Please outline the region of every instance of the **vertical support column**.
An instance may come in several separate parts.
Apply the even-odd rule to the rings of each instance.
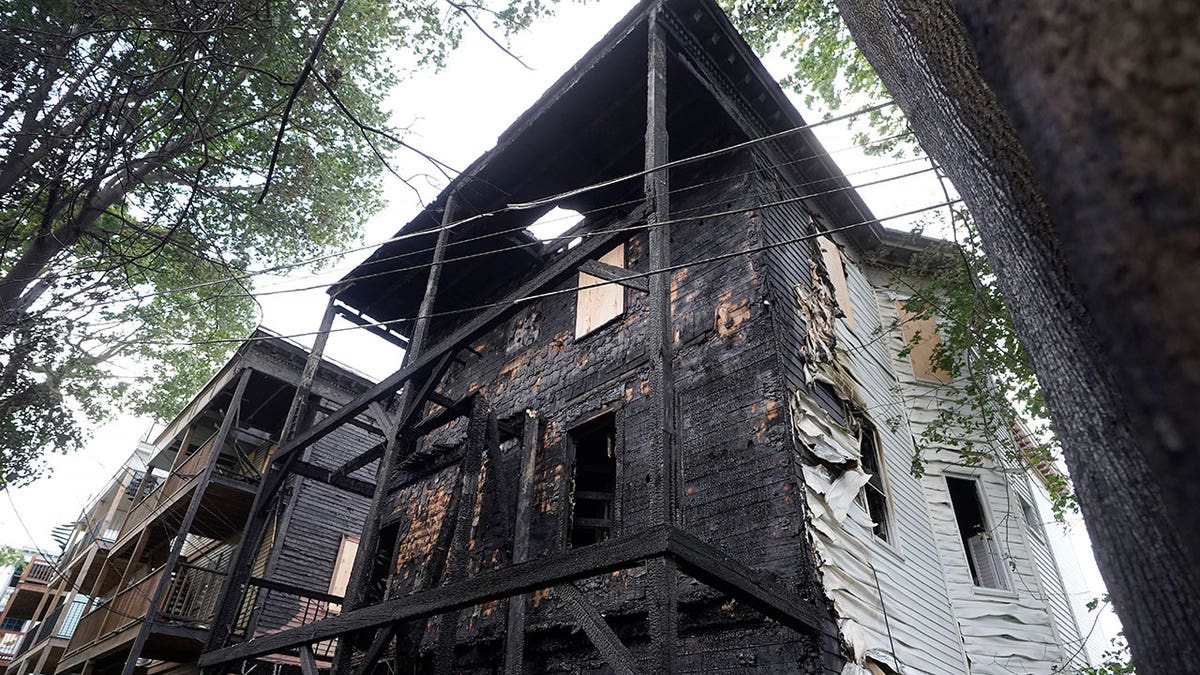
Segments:
[[[343,611],[352,611],[364,605],[367,590],[372,581],[370,577],[378,553],[380,523],[386,501],[389,480],[405,441],[405,424],[398,424],[391,432],[377,470],[375,492],[360,537],[360,544],[348,582]],[[426,340],[445,258],[445,249],[450,239],[450,228],[456,208],[456,201],[452,191],[447,199],[443,214],[442,225],[437,238],[424,294],[421,302],[408,349],[401,367],[419,356]],[[339,640],[332,672],[344,674],[348,672],[354,635]],[[405,383],[397,401],[395,410],[404,411],[413,403],[410,399],[414,396],[415,384],[411,379]]]
[[[673,360],[674,328],[670,292],[671,274],[665,271],[650,275],[649,283],[650,327],[649,336],[652,352],[651,402],[656,429],[651,442],[652,454],[660,461],[660,482],[656,505],[658,522],[677,527],[680,523],[680,466],[676,426]],[[661,23],[662,3],[658,4],[650,13],[648,30],[645,165],[644,193],[649,207],[649,265],[651,270],[662,270],[671,265],[670,240],[669,174],[667,169],[654,170],[669,161],[669,145],[666,125],[667,113],[666,51],[665,32]],[[654,658],[653,672],[674,672],[678,623],[677,594],[677,575],[674,563],[664,557],[648,562],[649,619]]]
[[[514,536],[512,548],[512,562],[515,566],[528,560],[529,534],[533,505],[534,474],[540,435],[540,426],[536,410],[526,410],[522,433],[520,470],[514,526]],[[509,597],[507,610],[504,671],[504,675],[521,675],[524,671],[524,651],[526,596],[522,594]]]
[[[278,467],[269,459],[255,495],[245,528],[229,565],[228,573],[223,581],[216,610],[214,614],[213,628],[209,633],[206,650],[223,646],[232,632],[247,590],[252,565],[265,534],[270,514],[269,509],[277,489],[284,479],[291,464],[301,453],[293,453]],[[331,296],[322,319],[313,347],[309,354],[280,435],[280,445],[294,435],[300,420],[304,419],[313,384],[321,362],[335,315],[335,296]]]
[[[212,442],[213,446],[204,470],[199,476],[187,510],[184,515],[169,553],[162,567],[162,572],[150,601],[147,616],[142,622],[122,671],[122,675],[132,675],[153,624],[157,618],[158,610],[171,583],[171,574],[179,559],[188,533],[193,525],[207,487],[210,481],[222,447],[232,428],[234,420],[239,414],[242,401],[252,370],[244,367],[220,426]]]

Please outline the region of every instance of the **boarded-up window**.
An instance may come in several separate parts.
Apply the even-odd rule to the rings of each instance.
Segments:
[[[579,277],[580,289],[577,293],[577,303],[575,337],[579,338],[586,335],[624,313],[624,289],[621,285],[614,283],[584,288],[605,280],[580,272]],[[625,253],[623,243],[601,257],[598,261],[617,267],[625,267]]]
[[[343,536],[338,553],[329,587],[329,594],[344,597],[347,589],[354,561],[358,550],[359,538],[351,536]]]
[[[905,343],[910,349],[908,357],[916,377],[947,383],[951,381],[950,375],[945,371],[934,367],[932,360],[934,350],[941,343],[935,315],[922,318],[904,309],[904,301],[897,301],[896,305]]]
[[[852,327],[857,327],[852,307],[845,270],[841,254],[836,245],[826,237],[822,236],[817,238],[818,244],[827,273],[833,286],[835,299],[845,318]]]

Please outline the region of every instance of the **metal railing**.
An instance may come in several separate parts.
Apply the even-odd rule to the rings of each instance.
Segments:
[[[166,479],[157,485],[154,490],[144,493],[141,499],[131,507],[122,527],[119,538],[139,529],[143,523],[157,511],[159,507],[168,501],[203,472],[214,449],[215,437],[202,445],[169,474]]]
[[[178,563],[162,605],[161,614],[164,618],[205,627],[210,626],[219,597],[225,573],[184,563]]]
[[[341,597],[315,592],[309,595],[276,586],[269,580],[251,577],[231,635],[232,641],[243,641],[252,637],[259,637],[309,624],[338,614],[341,609]],[[332,657],[336,646],[336,639],[311,644],[315,657],[320,658]]]

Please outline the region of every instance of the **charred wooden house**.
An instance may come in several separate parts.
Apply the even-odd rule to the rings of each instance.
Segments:
[[[282,442],[265,469],[264,484],[293,474],[300,458],[369,410],[387,431],[388,440],[326,474],[330,483],[378,460],[373,497],[340,614],[308,624],[254,635],[225,630],[254,588],[251,567],[268,524],[267,509],[251,513],[201,665],[220,673],[244,672],[253,659],[294,659],[306,675],[328,666],[345,675],[384,672],[600,672],[985,673],[1011,666],[1048,674],[1079,630],[1048,598],[1065,595],[1053,564],[1017,531],[1007,556],[990,536],[1014,487],[978,466],[950,476],[949,462],[918,479],[908,474],[919,417],[902,394],[944,385],[917,352],[904,355],[894,280],[927,242],[882,229],[720,9],[710,0],[643,1],[395,238],[332,288],[325,326],[339,312],[407,348],[400,370]],[[554,207],[580,213],[578,225],[547,242],[527,228]]]
[[[267,514],[267,534],[255,542],[246,592],[232,620],[221,626],[224,635],[252,636],[336,615],[370,500],[369,484],[356,474],[336,480],[340,488],[331,487],[329,473],[382,439],[382,432],[365,416],[351,420],[296,459],[287,478],[267,486],[263,472],[291,417],[310,423],[366,391],[371,382],[343,367],[311,357],[305,349],[259,329],[237,351],[235,355],[177,417],[109,482],[80,520],[59,562],[43,573],[45,591],[9,670],[20,675],[51,673],[167,674],[196,672],[197,658],[212,633],[214,612],[235,551],[261,492],[273,487],[280,509]],[[285,656],[268,661],[269,666],[297,663]]]

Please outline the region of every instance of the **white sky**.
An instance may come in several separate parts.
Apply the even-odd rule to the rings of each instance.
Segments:
[[[492,147],[500,133],[613,26],[635,3],[631,0],[606,0],[587,4],[561,3],[557,16],[535,23],[532,29],[513,38],[511,48],[531,69],[521,66],[475,32],[466,30],[462,47],[451,56],[442,72],[420,72],[403,82],[387,100],[395,126],[410,127],[412,144],[458,170]],[[51,477],[9,492],[0,501],[0,543],[15,545],[33,544],[53,553],[57,550],[48,534],[55,525],[72,520],[132,452],[150,426],[149,420],[124,416],[96,430],[85,451],[50,459]],[[263,326],[287,336],[316,330],[327,299],[323,289],[260,297]],[[399,366],[399,352],[365,331],[353,330],[332,334],[325,354],[378,379],[391,373]],[[816,134],[854,185],[926,167],[914,162],[878,172],[866,171],[895,161],[884,157],[870,157],[850,148],[854,142],[845,123],[817,127]],[[859,191],[876,216],[880,218],[945,201],[939,185],[930,173]],[[412,189],[384,172],[386,207],[364,226],[364,241],[370,243],[390,237],[422,208]],[[1076,583],[1077,602],[1103,592],[1081,521],[1070,526],[1069,540],[1080,554],[1078,569],[1064,570]],[[370,253],[366,251],[348,256],[318,274],[296,271],[288,277],[262,277],[256,285],[262,291],[332,283]],[[392,163],[401,175],[437,174],[423,159],[407,154]],[[416,180],[421,200],[433,200],[446,182],[439,178]],[[1118,629],[1114,616],[1105,618],[1098,629],[1106,634],[1104,644]],[[778,58],[766,58],[771,72],[781,76],[787,67]],[[791,98],[810,123],[822,117],[807,110],[798,96]],[[909,229],[914,219],[885,221],[887,227]],[[298,337],[297,341],[310,345],[312,337]],[[859,101],[853,107],[865,106],[875,101]],[[335,327],[350,326],[339,319]]]

